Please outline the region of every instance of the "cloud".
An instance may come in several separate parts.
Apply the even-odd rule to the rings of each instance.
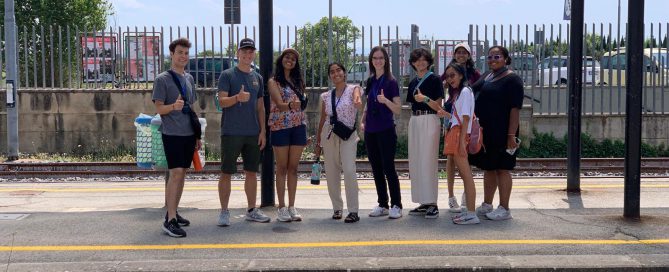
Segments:
[[[134,9],[143,8],[146,6],[137,0],[111,0],[112,5],[116,8],[118,9],[129,8]]]

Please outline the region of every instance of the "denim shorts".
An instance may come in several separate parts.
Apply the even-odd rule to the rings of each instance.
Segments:
[[[271,131],[271,140],[272,146],[305,146],[307,142],[306,137],[306,125],[301,125],[295,127],[273,131]]]

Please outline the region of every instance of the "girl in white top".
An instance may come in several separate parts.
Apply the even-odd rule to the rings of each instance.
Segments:
[[[325,158],[325,167],[328,190],[334,209],[333,219],[342,219],[343,202],[341,195],[341,173],[344,173],[345,188],[348,212],[345,223],[353,223],[359,221],[358,211],[359,207],[358,200],[358,188],[355,163],[357,147],[357,143],[359,139],[356,130],[346,141],[333,132],[330,120],[333,115],[333,109],[337,114],[337,120],[350,129],[355,129],[357,111],[362,108],[361,91],[359,86],[346,84],[346,72],[344,66],[339,63],[333,63],[328,66],[329,77],[334,86],[334,90],[321,94],[321,115],[319,124],[316,151],[316,157],[320,156],[322,146]],[[331,98],[334,93],[335,97],[334,106]]]
[[[471,170],[468,160],[467,146],[471,129],[472,117],[474,113],[475,100],[472,90],[467,86],[466,71],[464,67],[455,63],[450,63],[446,70],[445,77],[449,92],[449,96],[454,97],[455,101],[452,113],[446,113],[443,109],[437,113],[441,116],[449,117],[452,125],[445,136],[444,153],[449,161],[453,161],[459,172],[460,176],[463,180],[465,190],[467,211],[453,218],[454,224],[478,224],[480,222],[475,212],[475,202],[476,196],[475,187]]]

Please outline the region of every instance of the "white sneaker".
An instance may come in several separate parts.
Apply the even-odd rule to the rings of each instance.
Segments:
[[[480,205],[482,206],[477,207],[476,210],[477,215],[484,216],[488,213],[492,212],[494,208],[493,207],[491,204],[488,204],[484,202]]]
[[[474,224],[478,224],[480,223],[480,219],[478,217],[475,212],[466,212],[459,216],[453,218],[453,222],[456,224],[463,225]]]
[[[293,222],[294,221],[302,221],[302,215],[297,211],[295,207],[290,207],[289,206],[288,211]]]
[[[247,212],[245,219],[245,220],[249,221],[253,221],[257,222],[266,223],[271,221],[271,218],[267,216],[258,208],[254,208],[249,212]]]
[[[225,209],[227,210],[222,210],[219,215],[218,221],[217,225],[222,227],[229,226],[230,224],[230,214],[229,210]]]
[[[460,213],[461,211],[461,209],[457,202],[457,200],[454,195],[453,197],[449,197],[448,202],[449,207],[449,211],[453,213]]]
[[[512,217],[509,210],[506,209],[500,205],[498,208],[493,211],[486,214],[486,217],[491,220],[497,221],[504,220],[512,219]]]
[[[288,222],[292,221],[291,215],[290,214],[288,208],[284,207],[282,207],[277,209],[277,220],[281,222]]]
[[[391,209],[390,208],[389,217],[391,219],[397,219],[402,217],[402,209],[397,206],[398,205],[393,205]]]
[[[376,217],[385,216],[389,214],[389,210],[386,208],[378,206],[377,206],[373,208],[373,210],[369,213],[369,217]]]

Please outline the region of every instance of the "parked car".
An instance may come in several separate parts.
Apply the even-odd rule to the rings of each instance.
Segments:
[[[536,69],[538,60],[534,54],[530,53],[515,52],[511,54],[512,63],[509,69],[511,69],[522,78],[525,84],[531,84],[532,80],[538,78]]]
[[[225,57],[200,57],[189,59],[187,70],[193,77],[199,87],[216,87],[218,79],[220,76],[221,72],[237,65],[237,58],[232,59]],[[252,63],[252,68],[258,72],[258,68]]]
[[[551,85],[551,83],[557,85],[567,84],[568,80],[568,56],[552,56],[546,58],[538,65],[539,77],[536,81],[538,85]],[[595,60],[590,56],[585,56],[583,60],[583,69],[585,73],[582,80],[587,84],[600,84],[600,77],[601,67],[599,62]],[[593,80],[593,72],[594,74],[594,83]]]
[[[644,76],[645,74],[644,84],[651,87],[654,83],[655,86],[669,86],[669,57],[667,48],[653,48],[651,53],[651,48],[645,48],[643,52]],[[603,72],[603,81],[610,85],[618,85],[618,69],[620,69],[620,85],[626,85],[626,64],[627,58],[625,48],[620,48],[620,49],[608,52],[602,56],[601,61]]]

